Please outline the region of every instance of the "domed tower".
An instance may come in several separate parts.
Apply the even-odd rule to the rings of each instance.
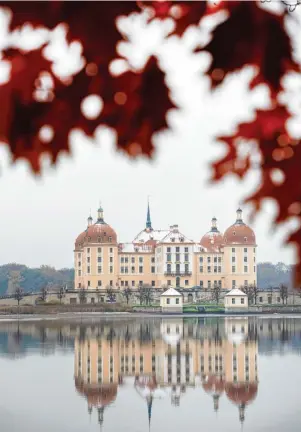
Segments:
[[[96,222],[94,224],[91,214],[88,218],[86,229],[76,238],[74,251],[75,267],[75,289],[88,289],[90,290],[104,289],[109,285],[115,286],[117,284],[118,266],[118,249],[117,236],[114,230],[104,219],[104,212],[101,204],[98,209]]]
[[[238,207],[236,214],[236,222],[226,230],[223,237],[224,253],[225,287],[230,290],[235,287],[238,288],[248,285],[257,285],[256,256],[256,240],[254,232],[249,226],[244,223],[242,215],[242,210]]]
[[[202,381],[202,386],[206,393],[207,393],[213,397],[214,409],[215,412],[217,412],[219,408],[219,401],[220,397],[223,393],[224,392],[225,384],[223,377],[219,375],[204,375]]]
[[[200,241],[200,245],[208,252],[219,252],[222,246],[223,242],[223,236],[220,232],[217,227],[217,220],[214,216],[211,221],[211,229],[202,237]]]

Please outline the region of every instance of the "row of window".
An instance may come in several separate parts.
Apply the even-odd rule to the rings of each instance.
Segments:
[[[136,259],[137,258],[132,256],[130,260],[129,257],[125,257],[121,256],[120,258],[120,262],[123,263],[127,263],[132,262],[130,263],[135,263]],[[140,256],[138,259],[139,263],[143,263],[143,260],[144,258]],[[155,263],[155,257],[151,257],[151,263]]]
[[[172,252],[172,248],[171,247],[167,247],[167,253],[171,253]],[[180,252],[180,247],[175,247],[175,252],[178,253]],[[185,247],[184,250],[185,253],[188,253],[189,251],[189,247]]]
[[[98,254],[101,254],[102,253],[102,249],[103,248],[99,247],[97,249]],[[91,252],[91,248],[87,248],[86,252],[88,253],[86,254],[90,254]],[[110,248],[109,251],[110,254],[114,253],[113,252],[113,248]],[[82,253],[78,253],[78,257],[80,258],[81,254]]]
[[[244,266],[244,273],[248,273],[249,271],[248,266]],[[236,266],[232,266],[232,273],[236,273]],[[256,271],[256,266],[254,266],[253,268],[254,274]]]
[[[127,267],[122,266],[120,269],[121,274],[128,274],[129,272],[129,267],[125,266]],[[143,274],[144,272],[143,266],[139,266],[138,269],[138,273]],[[132,274],[135,274],[136,272],[136,267],[132,266],[130,269]],[[155,273],[155,266],[151,266],[151,273]]]
[[[215,287],[220,286],[221,288],[221,280],[214,280],[213,283],[213,287]],[[209,280],[207,283],[207,288],[210,289],[212,288],[212,281]],[[204,288],[204,281],[200,281],[199,284],[200,288]]]
[[[172,266],[171,264],[167,264],[167,272],[171,272],[172,270]],[[185,264],[184,269],[185,267],[185,272],[189,272],[189,264]],[[176,264],[176,272],[180,272],[180,264]]]
[[[213,257],[213,262],[216,263],[220,263],[222,262],[222,258],[220,257]],[[209,255],[207,258],[207,263],[211,263],[211,258]],[[199,260],[200,263],[203,263],[204,261],[204,257],[200,257]]]
[[[181,260],[181,255],[180,253],[176,253],[175,256],[175,260],[176,262],[180,262]],[[169,262],[173,261],[172,260],[172,255],[171,253],[167,253],[166,257],[166,261]],[[189,262],[189,254],[184,254],[184,262]]]
[[[222,268],[221,266],[217,266],[211,267],[212,266],[207,266],[207,273],[211,273],[212,272],[212,268],[213,268],[213,272],[216,273],[220,273],[222,272]],[[200,273],[203,273],[204,272],[204,268],[205,267],[201,266],[199,268]]]

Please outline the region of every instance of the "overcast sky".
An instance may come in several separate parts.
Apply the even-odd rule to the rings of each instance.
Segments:
[[[1,164],[0,191],[1,195],[0,254],[0,263],[17,262],[32,266],[46,264],[57,267],[69,267],[73,265],[73,247],[76,236],[85,229],[90,209],[94,218],[100,199],[105,212],[105,219],[117,232],[119,241],[130,241],[145,225],[147,198],[150,194],[151,214],[154,228],[164,228],[176,223],[184,234],[197,241],[210,227],[210,221],[213,216],[217,216],[219,229],[223,231],[235,221],[236,208],[259,181],[258,173],[254,171],[242,182],[230,177],[218,185],[209,185],[210,171],[209,162],[223,154],[223,147],[214,140],[214,134],[224,134],[233,131],[237,122],[250,120],[255,106],[267,106],[267,93],[264,88],[248,93],[246,84],[253,74],[249,68],[227,80],[222,89],[210,96],[209,81],[202,75],[210,61],[207,55],[191,56],[190,51],[195,39],[195,31],[188,31],[181,42],[175,38],[167,44],[162,43],[163,27],[161,32],[154,24],[141,36],[141,25],[136,21],[131,23],[133,44],[125,48],[131,60],[137,65],[142,64],[148,52],[159,50],[162,66],[168,73],[168,81],[172,88],[172,96],[181,109],[168,115],[170,129],[156,138],[157,151],[153,161],[142,159],[131,161],[121,153],[115,153],[114,135],[108,130],[98,130],[94,141],[86,139],[81,133],[75,133],[72,139],[72,156],[61,156],[55,169],[49,167],[46,158],[42,178],[35,178],[31,175],[27,164],[21,161],[11,167],[8,152],[3,147],[0,152]],[[276,209],[275,204],[267,202],[262,212],[251,225],[255,231],[258,245],[258,260],[290,263],[294,262],[294,251],[281,245],[288,232],[288,225],[271,233],[271,221]],[[299,134],[300,116],[291,127]],[[243,207],[246,222],[251,208]],[[293,98],[295,105],[300,104],[300,93]],[[300,20],[301,11],[297,10],[294,15]],[[301,39],[300,25],[298,34],[294,32],[295,37]],[[301,43],[296,54],[300,60]],[[207,39],[205,32],[201,38]],[[125,29],[130,25],[125,22]]]

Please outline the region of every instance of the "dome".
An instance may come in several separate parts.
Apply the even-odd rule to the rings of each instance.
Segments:
[[[214,375],[208,375],[203,378],[202,386],[204,390],[208,393],[212,393],[221,395],[224,391],[225,385],[224,379],[220,376]]]
[[[114,402],[116,398],[117,394],[117,384],[88,384],[84,383],[81,379],[77,378],[75,380],[75,386],[78,392],[87,399],[89,405],[96,406],[94,407],[106,406]]]
[[[257,395],[258,387],[257,383],[227,383],[225,388],[227,397],[234,403],[239,405],[240,404],[247,404],[253,401]]]
[[[227,229],[224,234],[223,241],[224,245],[236,245],[234,244],[244,245],[242,244],[256,246],[256,240],[254,232],[250,227],[243,222],[242,217],[242,213],[241,209],[237,209],[237,217],[236,222]]]
[[[217,228],[217,220],[216,218],[212,218],[212,223],[211,230],[206,233],[201,239],[200,241],[200,245],[208,251],[213,252],[219,252],[219,250],[223,244],[223,237],[222,235]]]
[[[116,233],[113,228],[104,221],[103,214],[103,210],[101,206],[98,210],[98,217],[96,223],[91,224],[92,219],[90,216],[88,219],[88,225],[87,229],[78,236],[75,242],[75,249],[80,248],[90,243],[108,243],[117,244],[117,237]]]

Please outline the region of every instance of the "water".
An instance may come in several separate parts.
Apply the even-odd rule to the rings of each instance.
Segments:
[[[301,412],[300,408],[301,390],[301,319],[297,317],[248,317],[226,318],[211,317],[205,318],[149,318],[145,319],[125,318],[81,322],[0,322],[0,432],[61,432],[101,431],[106,432],[143,432],[188,431],[192,432],[229,431],[296,432],[301,430]]]

